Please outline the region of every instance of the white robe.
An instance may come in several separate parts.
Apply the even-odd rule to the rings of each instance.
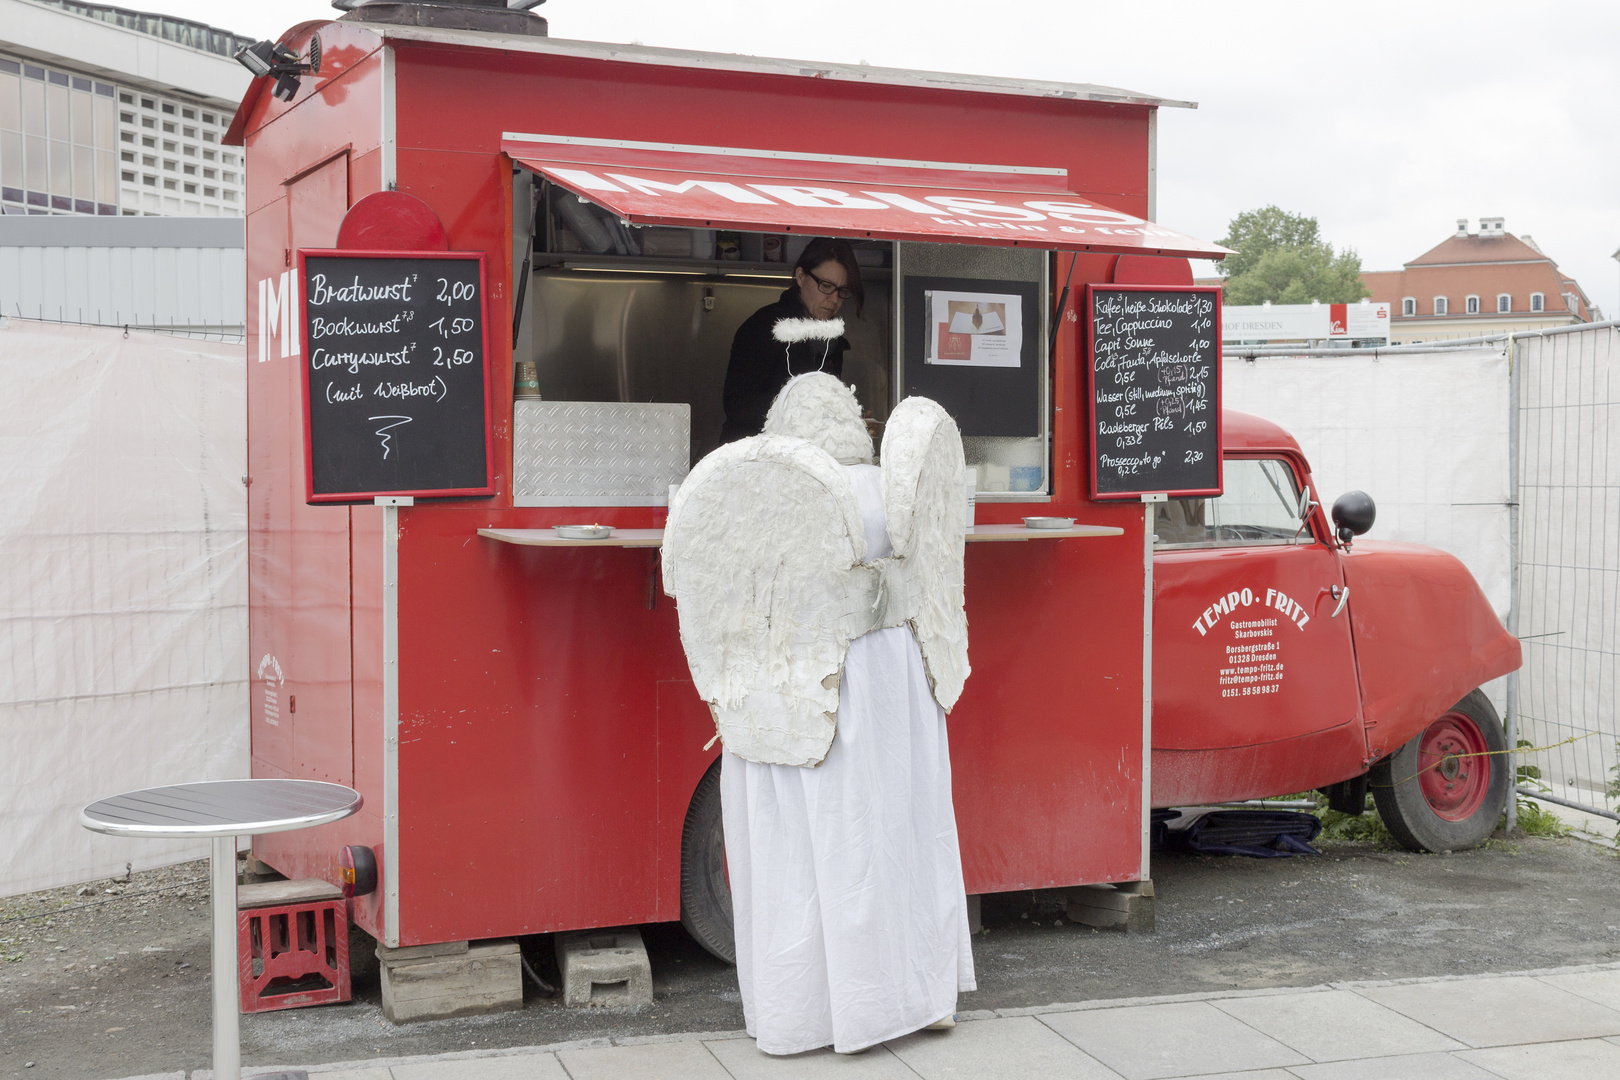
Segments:
[[[953,1013],[958,993],[976,988],[951,787],[945,716],[931,694],[918,645],[908,626],[873,631],[851,642],[843,672],[836,733],[825,760],[816,768],[763,764],[724,754],[721,785],[724,828],[735,929],[737,970],[747,1031],[766,1054],[794,1054],[830,1045],[846,1053],[907,1034]],[[870,560],[890,555],[878,467],[848,466],[862,513]]]

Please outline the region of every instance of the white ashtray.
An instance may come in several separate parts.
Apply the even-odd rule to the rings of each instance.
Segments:
[[[1071,528],[1075,519],[1068,517],[1024,517],[1023,521],[1027,528],[1032,529],[1059,530]]]
[[[555,532],[560,538],[569,539],[604,539],[610,537],[613,532],[613,527],[597,524],[588,525],[564,525],[555,527]]]

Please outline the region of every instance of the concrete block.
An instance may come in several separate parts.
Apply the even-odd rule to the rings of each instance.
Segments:
[[[376,948],[376,954],[379,960],[386,962],[441,956],[464,955],[469,951],[470,945],[469,941],[454,941],[448,942],[391,948],[379,943]]]
[[[285,876],[249,852],[241,859],[238,869],[238,884],[243,885],[267,881],[284,880]]]
[[[563,982],[564,1005],[571,1007],[629,1007],[653,1004],[650,964],[639,929],[629,928],[570,932],[556,935],[556,955]]]
[[[970,934],[978,934],[982,932],[981,899],[980,894],[968,894],[966,898],[966,908]]]
[[[510,939],[470,943],[448,943],[443,946],[417,946],[400,949],[377,948],[381,977],[383,1012],[393,1023],[519,1009],[523,1006],[519,946]],[[432,952],[437,947],[447,951]]]
[[[239,885],[237,891],[238,910],[343,899],[341,888],[319,879],[305,879],[293,880],[279,879]]]
[[[1122,930],[1129,933],[1152,932],[1155,928],[1155,894],[1151,879],[1135,882],[1081,886],[1069,891],[1066,898],[1066,915],[1070,921],[1084,925]]]

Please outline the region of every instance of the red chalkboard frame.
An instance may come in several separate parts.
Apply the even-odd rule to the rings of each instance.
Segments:
[[[480,251],[350,249],[300,249],[297,253],[296,284],[298,299],[294,309],[301,348],[300,404],[302,408],[305,497],[308,504],[336,504],[362,502],[380,497],[444,498],[491,496],[496,494],[494,453],[492,360],[489,347],[489,314],[486,252]],[[451,259],[474,260],[478,263],[480,330],[483,367],[484,450],[486,483],[483,487],[465,488],[391,489],[387,490],[316,493],[314,489],[314,461],[310,405],[311,383],[310,354],[305,307],[306,261],[307,257],[446,260]]]
[[[1088,456],[1089,496],[1094,501],[1120,500],[1139,501],[1145,495],[1163,495],[1170,497],[1220,496],[1224,489],[1224,431],[1223,418],[1221,314],[1222,290],[1219,286],[1187,286],[1152,284],[1093,283],[1086,286],[1084,302],[1087,441],[1091,449]],[[1215,358],[1213,363],[1214,413],[1217,485],[1211,488],[1167,489],[1148,487],[1126,491],[1100,491],[1098,471],[1096,380],[1094,341],[1095,329],[1095,296],[1096,292],[1145,292],[1214,295],[1213,329]]]

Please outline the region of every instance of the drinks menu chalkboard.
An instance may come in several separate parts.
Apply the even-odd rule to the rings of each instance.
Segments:
[[[382,495],[441,496],[491,494],[491,440],[486,361],[484,257],[482,253],[303,251],[299,252],[306,435],[306,497],[309,503],[355,501]]]
[[[1088,378],[1092,442],[1091,478],[1093,499],[1134,498],[1144,494],[1219,495],[1221,491],[1220,312],[1219,288],[1109,285],[1087,287]]]

